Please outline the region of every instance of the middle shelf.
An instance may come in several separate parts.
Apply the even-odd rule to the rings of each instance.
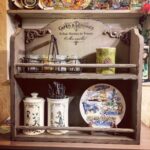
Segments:
[[[128,80],[136,80],[138,79],[137,75],[129,73],[112,74],[106,74],[108,75],[104,74],[90,73],[17,73],[15,76],[15,78],[19,78],[34,79],[92,79],[103,80],[107,79],[114,80],[112,79]]]

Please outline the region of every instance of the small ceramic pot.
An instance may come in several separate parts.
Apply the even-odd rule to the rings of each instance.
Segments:
[[[55,99],[47,98],[48,104],[48,126],[53,127],[68,127],[68,110],[69,102],[69,98],[57,99]],[[68,132],[67,130],[47,130],[47,132],[51,134],[58,135],[64,134]]]
[[[28,97],[23,100],[24,104],[24,125],[27,126],[44,126],[44,101],[46,101],[42,98],[36,96],[38,96],[38,93],[31,93],[31,96],[33,97]],[[24,131],[23,129],[23,133],[27,135],[36,135],[40,134],[44,132],[44,130],[34,130],[28,129],[30,130],[25,129]]]

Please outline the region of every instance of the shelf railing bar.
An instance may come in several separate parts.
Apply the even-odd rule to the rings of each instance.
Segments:
[[[28,129],[43,130],[41,129],[46,130],[61,130],[76,131],[92,131],[107,132],[111,132],[126,133],[134,133],[135,131],[134,129],[128,128],[101,128],[85,127],[53,127],[45,126],[35,127],[31,126],[33,127],[29,126],[17,126],[16,129]]]
[[[135,68],[138,66],[135,64],[60,64],[44,63],[18,63],[14,65],[17,67],[74,67],[89,68],[108,68],[112,67],[117,68]]]

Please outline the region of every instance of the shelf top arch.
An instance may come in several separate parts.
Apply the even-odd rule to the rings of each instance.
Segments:
[[[57,19],[87,19],[92,18],[90,19],[109,18],[138,18],[142,16],[144,14],[138,11],[132,10],[8,10],[8,14],[12,16],[19,15],[22,19],[26,18],[30,18],[41,19],[39,18],[46,19],[50,19],[48,18]]]

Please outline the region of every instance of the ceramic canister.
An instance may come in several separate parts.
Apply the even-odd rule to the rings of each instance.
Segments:
[[[57,99],[47,98],[48,104],[48,126],[53,127],[68,127],[68,113],[69,101],[69,97],[61,99]],[[56,135],[64,134],[68,132],[67,130],[47,130],[48,133]]]
[[[24,104],[24,125],[27,126],[44,126],[44,104],[45,100],[43,98],[39,97],[38,98],[38,93],[31,93],[31,96],[33,97],[28,97],[23,100]],[[36,130],[26,129],[22,131],[24,132],[23,133],[27,135],[36,135],[40,134],[44,132],[44,130]]]
[[[103,47],[96,49],[96,59],[97,63],[102,64],[115,64],[116,48],[114,47]],[[114,74],[115,72],[115,68],[97,68],[97,73],[106,74]]]

